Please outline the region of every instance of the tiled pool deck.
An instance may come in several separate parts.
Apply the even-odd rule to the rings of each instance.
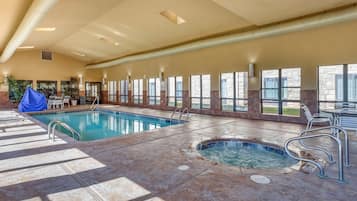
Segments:
[[[214,163],[203,159],[192,147],[199,142],[207,139],[224,137],[228,138],[232,137],[257,140],[275,144],[282,145],[285,140],[298,134],[304,125],[293,124],[199,115],[193,115],[192,120],[187,124],[164,128],[140,134],[91,142],[79,142],[75,143],[68,137],[57,139],[54,143],[48,140],[47,131],[31,120],[22,120],[8,123],[0,122],[0,200],[102,200],[171,201],[176,200],[189,201],[193,200],[222,201],[249,201],[262,200],[286,201],[309,200],[313,201],[322,200],[357,200],[357,139],[355,133],[351,133],[351,162],[353,166],[345,170],[347,184],[340,184],[333,180],[326,179],[322,180],[315,175],[292,169],[276,170],[260,170],[231,167]],[[171,113],[157,110],[110,106],[100,106],[111,109],[165,117],[169,117]],[[262,174],[271,179],[271,183],[266,185],[253,183],[249,178],[253,174]],[[336,169],[333,165],[328,172],[331,176],[336,176]],[[181,164],[191,167],[185,171],[177,169]],[[0,111],[0,116],[13,115],[13,112]]]

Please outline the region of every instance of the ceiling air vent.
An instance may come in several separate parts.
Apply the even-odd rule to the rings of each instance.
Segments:
[[[53,59],[52,54],[52,52],[48,51],[42,51],[42,55],[41,53],[42,57],[42,60],[52,60]]]

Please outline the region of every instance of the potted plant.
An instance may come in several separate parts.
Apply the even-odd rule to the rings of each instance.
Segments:
[[[20,102],[27,87],[31,86],[31,83],[24,81],[20,82],[15,79],[14,77],[10,76],[8,77],[7,78],[7,83],[9,87],[9,91],[10,101],[15,104],[17,105]]]

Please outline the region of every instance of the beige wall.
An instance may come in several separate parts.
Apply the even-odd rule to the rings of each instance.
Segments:
[[[17,79],[29,80],[33,80],[36,86],[36,80],[55,80],[59,81],[64,80],[68,80],[72,76],[77,76],[81,73],[84,77],[84,81],[100,81],[102,76],[101,74],[101,70],[85,70],[85,63],[81,62],[70,57],[55,53],[53,55],[53,61],[41,60],[41,52],[36,50],[28,51],[16,52],[14,56],[7,62],[3,64],[0,64],[0,81],[3,81],[4,77],[3,74],[7,73]]]
[[[357,63],[357,22],[355,21],[301,32],[297,32],[274,37],[264,38],[257,40],[243,42],[195,51],[189,52],[147,60],[123,64],[112,68],[103,69],[104,73],[108,73],[108,80],[116,80],[125,79],[129,71],[132,75],[132,79],[141,78],[145,75],[147,77],[159,76],[160,69],[163,69],[165,77],[173,75],[183,75],[185,80],[184,88],[188,90],[188,78],[190,74],[207,73],[212,74],[212,90],[219,90],[219,72],[247,71],[249,62],[256,62],[256,71],[257,77],[249,80],[249,89],[260,89],[259,75],[260,69],[267,69],[289,67],[302,67],[302,89],[316,89],[316,67],[319,65],[349,63]]]

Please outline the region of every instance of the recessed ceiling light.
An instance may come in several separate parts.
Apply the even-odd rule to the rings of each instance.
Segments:
[[[84,53],[78,52],[71,52],[74,54],[78,56],[85,57],[86,55]]]
[[[114,44],[115,46],[119,46],[119,42],[115,42]]]
[[[177,25],[182,24],[186,22],[183,18],[179,16],[175,13],[174,12],[169,10],[164,10],[166,11],[162,11],[160,14],[166,18],[173,23],[177,24],[179,24]]]
[[[39,27],[35,29],[35,31],[44,32],[51,32],[56,30],[56,27]]]
[[[17,47],[17,49],[31,49],[35,47],[33,46],[21,46]]]

